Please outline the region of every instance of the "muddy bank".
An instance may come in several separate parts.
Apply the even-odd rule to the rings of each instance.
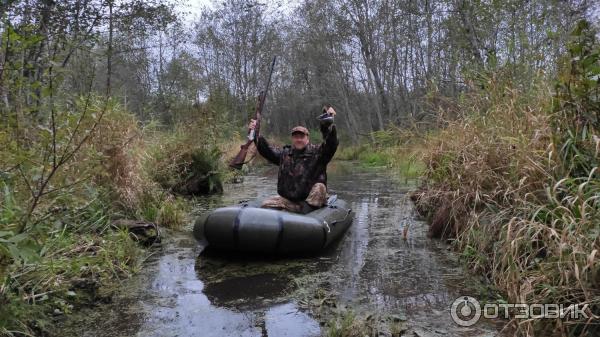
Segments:
[[[317,257],[280,258],[219,253],[198,245],[191,236],[191,230],[168,233],[162,245],[148,261],[144,270],[137,276],[124,282],[123,288],[112,302],[74,316],[62,324],[61,335],[72,336],[273,336],[319,336],[333,331],[329,326],[335,318],[355,316],[356,320],[368,325],[369,331],[380,335],[459,336],[495,335],[497,327],[486,321],[465,329],[452,322],[449,310],[451,302],[461,295],[476,295],[478,283],[469,277],[443,243],[426,238],[426,224],[416,218],[407,194],[411,187],[392,183],[384,172],[360,169],[351,163],[335,163],[329,174],[330,188],[352,204],[355,214],[353,225],[342,239]],[[225,195],[199,199],[194,213],[199,214],[215,207],[275,193],[275,172],[267,169],[246,177],[243,183],[225,186]]]

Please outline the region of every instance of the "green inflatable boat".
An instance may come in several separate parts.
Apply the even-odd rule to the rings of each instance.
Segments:
[[[198,218],[194,226],[194,237],[199,241],[219,250],[283,254],[308,253],[315,253],[320,251],[342,236],[352,223],[353,213],[346,202],[331,195],[326,206],[306,214],[297,214],[278,210],[259,208],[261,201],[245,202],[235,206],[219,208]]]

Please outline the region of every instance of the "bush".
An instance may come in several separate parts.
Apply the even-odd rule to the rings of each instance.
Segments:
[[[128,276],[138,268],[142,252],[126,232],[114,232],[110,227],[111,220],[121,211],[138,207],[139,192],[144,188],[143,177],[139,176],[140,162],[131,159],[139,149],[139,138],[136,120],[114,103],[91,95],[65,104],[56,101],[52,116],[33,127],[23,128],[21,134],[13,135],[13,128],[0,131],[0,139],[9,146],[0,148],[0,154],[4,159],[0,173],[0,304],[0,335],[12,330],[36,335],[44,333],[43,316],[56,310],[67,314],[83,297],[95,294],[97,290],[110,285],[116,279]],[[90,283],[76,297],[71,294],[78,283]]]
[[[165,139],[154,149],[153,164],[148,165],[152,167],[153,175],[153,179],[160,184],[163,188],[178,194],[187,195],[202,195],[222,192],[222,173],[221,152],[216,146],[206,145],[198,145],[188,139],[184,133],[179,133],[174,136]]]

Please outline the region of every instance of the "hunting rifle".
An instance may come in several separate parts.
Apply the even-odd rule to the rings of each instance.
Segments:
[[[245,144],[241,145],[240,151],[238,153],[230,163],[229,166],[235,169],[241,169],[246,162],[245,161],[249,147],[255,138],[259,136],[260,123],[260,119],[262,111],[263,110],[267,94],[270,86],[272,74],[273,72],[276,60],[276,55],[272,61],[271,67],[265,90],[260,93],[257,100],[256,108],[255,113],[256,127],[248,132],[247,140]]]

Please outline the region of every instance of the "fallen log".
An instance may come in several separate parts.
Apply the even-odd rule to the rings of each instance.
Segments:
[[[137,220],[121,219],[113,221],[112,226],[119,229],[124,229],[128,231],[133,239],[144,245],[148,246],[161,241],[159,227],[155,223]]]

